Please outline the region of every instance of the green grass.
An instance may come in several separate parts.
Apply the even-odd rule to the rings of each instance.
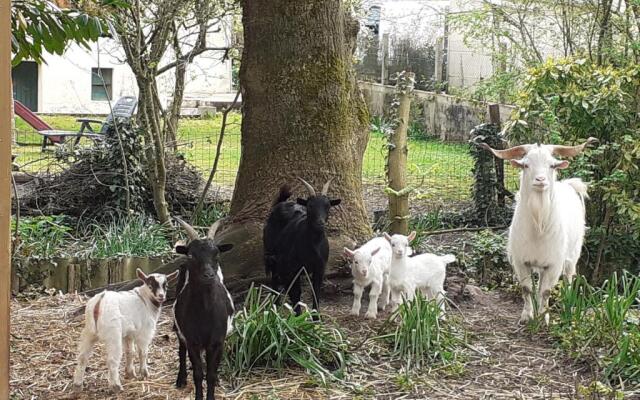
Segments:
[[[402,361],[406,372],[431,367],[435,364],[451,368],[455,368],[462,365],[466,343],[466,334],[450,316],[448,320],[443,320],[442,310],[435,300],[427,300],[421,293],[417,292],[413,300],[405,300],[389,318],[385,325],[391,327],[391,331],[380,338],[391,345],[393,357]]]
[[[343,379],[347,360],[347,342],[342,333],[330,324],[313,322],[312,317],[315,312],[304,308],[300,315],[296,316],[291,307],[287,305],[278,307],[277,296],[270,292],[252,286],[247,295],[243,309],[235,315],[233,323],[234,329],[232,334],[226,339],[225,364],[232,377],[241,379],[251,375],[251,369],[258,367],[282,371],[295,364],[317,377],[324,383],[334,379]]]
[[[468,153],[468,145],[464,143],[444,143],[437,140],[409,140],[408,177],[409,184],[416,185],[420,184],[413,196],[440,204],[446,204],[452,201],[468,200],[473,177],[471,173],[472,159]],[[178,137],[179,145],[178,150],[206,176],[213,162],[222,118],[218,116],[211,119],[184,119],[180,121]],[[19,145],[14,148],[14,154],[18,155],[16,162],[21,165],[26,165],[25,170],[35,172],[46,170],[53,157],[53,151],[41,152],[40,147],[42,138],[20,119],[16,117],[17,139]],[[230,186],[234,184],[240,158],[240,134],[241,114],[231,113],[229,117],[215,183]],[[373,130],[364,156],[363,169],[363,181],[370,184],[385,184],[385,171],[386,137],[379,131]],[[72,116],[52,116],[44,115],[43,119],[56,129],[76,131],[80,126]],[[507,167],[509,187],[513,189],[515,185],[515,172],[511,167]],[[90,144],[88,140],[82,143]]]
[[[563,283],[554,304],[553,318],[550,328],[551,333],[558,340],[562,347],[566,349],[575,357],[596,366],[603,381],[615,387],[631,387],[640,385],[640,300],[639,296],[640,286],[640,278],[625,271],[619,275],[615,273],[600,287],[593,287],[579,274],[571,285]]]

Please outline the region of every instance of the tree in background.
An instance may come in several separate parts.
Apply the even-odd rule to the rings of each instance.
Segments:
[[[165,149],[167,145],[175,147],[179,114],[184,91],[186,67],[198,56],[208,51],[221,50],[229,51],[227,47],[212,47],[209,43],[209,35],[224,28],[224,19],[237,10],[237,3],[232,0],[222,0],[207,2],[192,0],[154,0],[146,1],[134,0],[129,7],[120,9],[113,14],[113,24],[117,37],[124,50],[127,63],[131,68],[136,78],[139,92],[138,123],[144,135],[146,150],[145,156],[157,217],[161,223],[168,223],[170,216],[165,196],[166,182]],[[173,70],[175,75],[172,104],[165,110],[162,105],[159,96],[157,81],[158,76]]]
[[[296,177],[302,177],[319,189],[327,180],[333,179],[329,191],[330,197],[343,199],[341,205],[330,212],[329,227],[333,251],[371,234],[362,194],[362,161],[368,138],[369,115],[356,81],[353,65],[353,56],[358,26],[343,1],[333,0],[312,1],[256,0],[243,2],[244,44],[240,74],[240,80],[243,96],[243,110],[240,164],[231,206],[231,220],[234,225],[221,234],[235,245],[229,257],[235,257],[233,265],[240,269],[239,274],[262,273],[256,266],[262,264],[261,228],[280,186],[286,183],[292,184],[297,195],[305,198],[307,193]]]

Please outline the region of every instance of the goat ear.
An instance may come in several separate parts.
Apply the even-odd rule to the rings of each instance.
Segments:
[[[189,255],[188,254],[188,250],[186,246],[182,245],[178,245],[174,247],[177,254]]]
[[[525,164],[520,160],[510,160],[510,164],[514,167],[519,169],[523,169],[526,168]]]
[[[137,268],[136,271],[137,277],[144,282],[147,278],[147,275],[139,268]]]
[[[555,169],[565,169],[569,166],[569,162],[566,160],[564,160],[557,163],[552,167]]]
[[[413,241],[415,238],[417,234],[416,231],[412,231],[408,236],[407,238],[409,242]]]
[[[220,244],[222,245],[217,245],[219,251],[222,253],[226,252],[232,249],[233,248],[233,244]]]
[[[381,248],[380,246],[378,247],[374,250],[371,252],[371,256],[373,256],[377,254]]]
[[[355,252],[345,247],[344,248],[344,255],[348,258],[352,258]]]
[[[178,277],[179,273],[179,270],[177,270],[172,273],[166,276],[167,281],[169,282],[173,280]]]
[[[307,206],[307,201],[306,199],[298,198],[296,200],[297,204],[304,206]]]
[[[388,233],[384,232],[383,234],[386,240],[390,242],[391,242],[391,238],[392,240],[391,236]]]
[[[341,199],[332,199],[334,200],[330,200],[330,206],[334,207],[335,206],[339,205],[341,203]]]

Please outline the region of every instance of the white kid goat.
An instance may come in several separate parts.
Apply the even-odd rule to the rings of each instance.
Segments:
[[[129,291],[120,292],[110,291],[105,291],[95,296],[88,301],[85,310],[85,325],[81,335],[77,365],[73,381],[75,391],[81,390],[86,367],[96,341],[104,341],[107,360],[109,387],[115,392],[121,391],[122,387],[118,371],[124,348],[126,359],[125,371],[126,377],[135,377],[133,360],[134,350],[134,342],[138,351],[140,366],[139,372],[142,377],[148,377],[147,358],[148,348],[155,334],[156,324],[161,312],[161,307],[166,297],[167,283],[178,275],[179,271],[167,275],[155,273],[147,275],[141,270],[137,268],[137,276],[144,284]]]
[[[397,234],[391,236],[386,233],[384,235],[387,241],[392,245],[392,259],[390,267],[389,280],[391,291],[391,297],[392,311],[395,311],[404,298],[412,300],[418,288],[427,299],[436,299],[443,311],[445,307],[444,300],[444,285],[446,274],[446,265],[455,261],[455,256],[449,254],[442,256],[426,253],[410,257],[411,251],[409,244],[416,236],[416,232],[412,231],[409,236]]]
[[[354,300],[351,312],[352,315],[359,315],[361,304],[361,299],[363,292],[366,287],[371,286],[369,297],[369,307],[364,317],[374,319],[377,317],[378,303],[379,296],[382,294],[380,309],[384,310],[389,301],[389,296],[390,292],[388,279],[389,273],[389,267],[391,260],[391,247],[388,241],[382,237],[377,237],[372,239],[354,251],[344,247],[344,255],[352,261],[352,267]]]
[[[580,256],[585,232],[585,207],[584,202],[587,195],[587,185],[578,178],[557,181],[557,170],[568,168],[569,162],[565,160],[558,160],[554,156],[570,158],[580,154],[588,144],[594,143],[598,140],[590,137],[585,143],[575,146],[529,144],[517,146],[504,150],[496,150],[483,143],[479,145],[492,152],[496,157],[510,161],[513,166],[521,170],[520,181],[520,189],[516,197],[516,207],[510,228],[507,249],[508,257],[521,287],[524,304],[520,322],[525,323],[533,318],[532,289],[532,273],[537,272],[539,276],[538,311],[545,314],[545,320],[548,324],[549,317],[547,310],[550,293],[562,275],[571,282],[576,272],[576,264]]]

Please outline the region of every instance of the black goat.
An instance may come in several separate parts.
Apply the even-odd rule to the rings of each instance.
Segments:
[[[273,289],[277,290],[290,288],[289,295],[297,313],[300,314],[301,280],[300,272],[303,266],[312,277],[312,284],[315,295],[313,299],[313,308],[319,311],[319,302],[320,290],[329,253],[329,246],[325,231],[325,225],[327,221],[330,207],[340,204],[340,199],[331,200],[326,196],[331,180],[324,184],[321,194],[317,195],[313,187],[303,179],[299,178],[311,195],[306,199],[297,198],[297,203],[285,201],[292,195],[289,185],[282,186],[270,213],[263,231],[264,259],[267,274],[271,274]]]
[[[225,338],[232,328],[232,318],[234,310],[233,301],[223,282],[223,276],[218,261],[218,254],[232,249],[232,244],[218,244],[213,240],[220,221],[216,222],[211,228],[206,238],[200,239],[196,231],[188,224],[180,219],[176,218],[187,232],[190,242],[185,246],[176,246],[176,252],[189,256],[188,260],[182,265],[176,290],[176,298],[174,306],[174,324],[179,340],[179,369],[176,386],[180,388],[185,386],[187,379],[186,357],[187,351],[192,365],[197,400],[201,400],[203,396],[202,382],[204,377],[203,372],[202,353],[205,352],[206,366],[207,400],[215,399],[215,387],[218,382],[217,370],[222,356]]]

